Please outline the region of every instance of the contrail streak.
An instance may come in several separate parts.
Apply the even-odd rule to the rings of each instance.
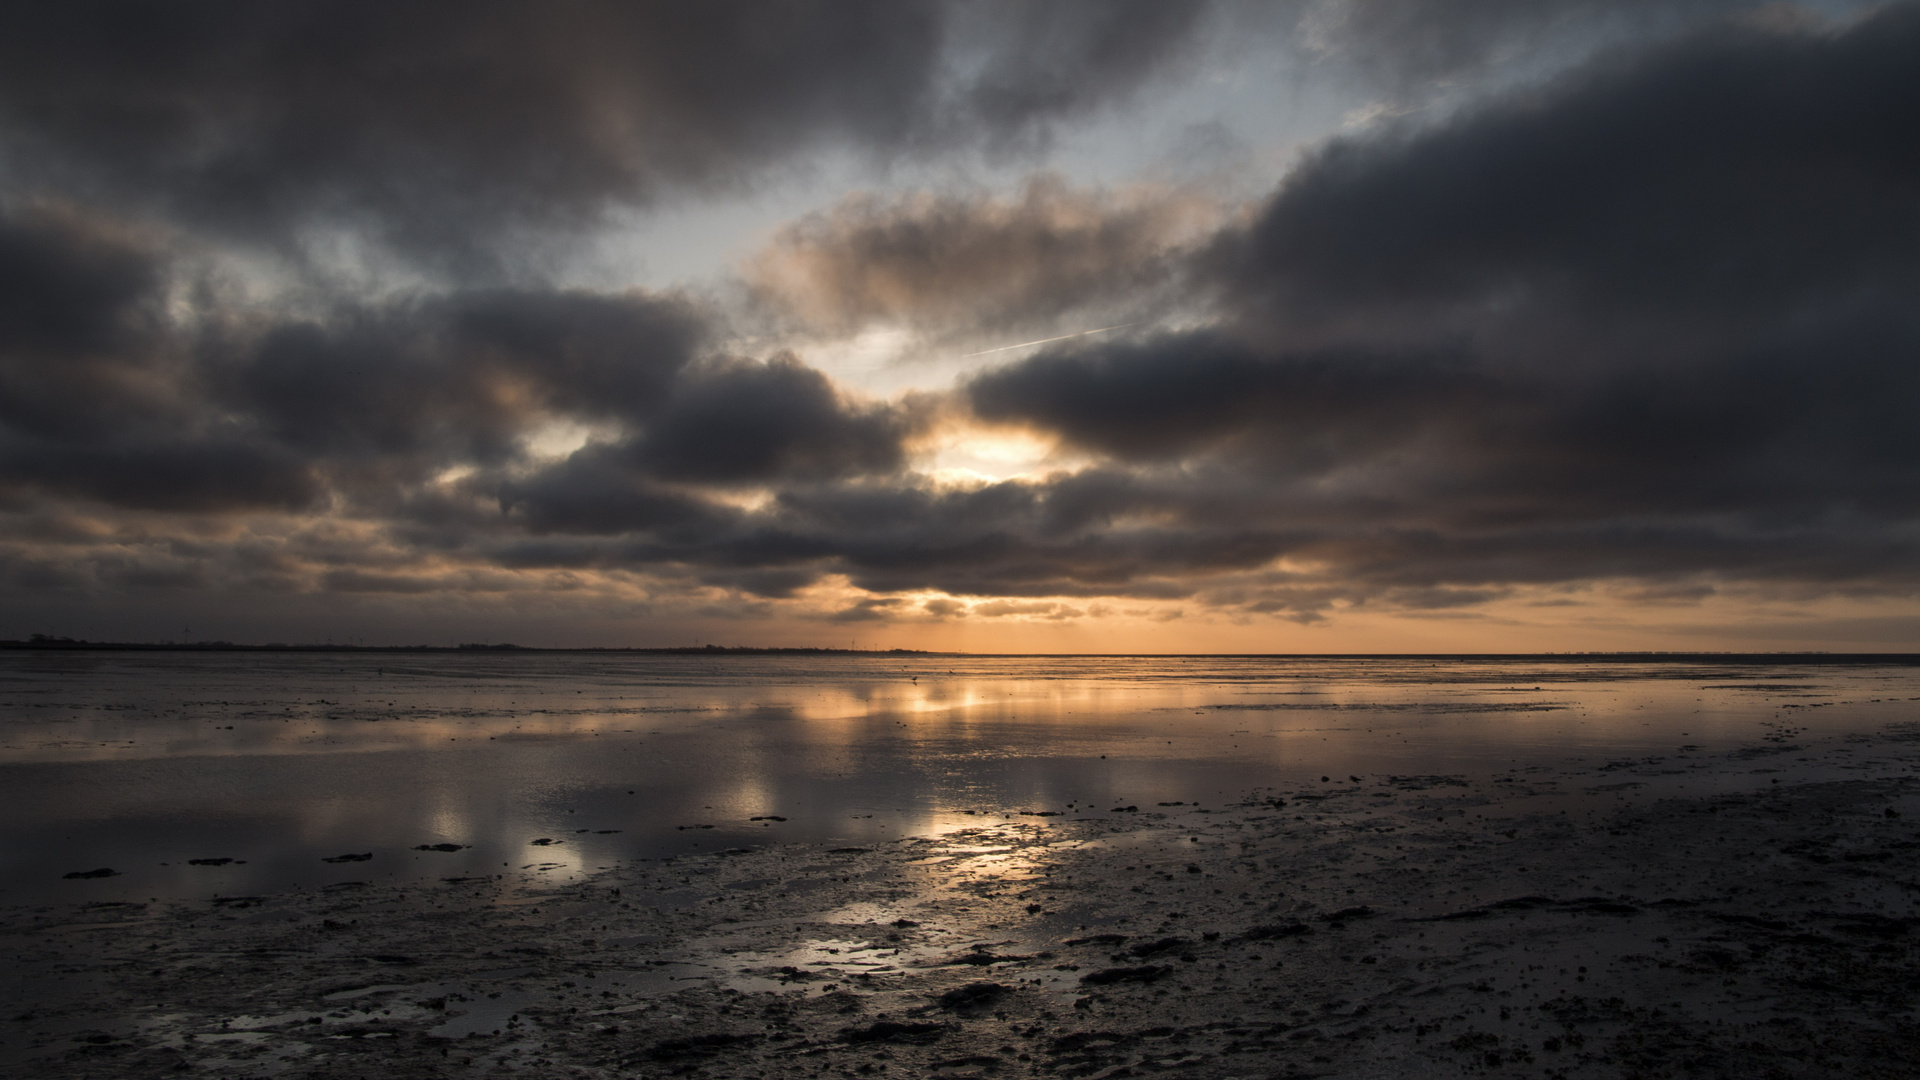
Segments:
[[[964,355],[958,358],[969,358],[1041,344],[1125,328],[1138,323],[1128,323],[1044,339],[990,349]]]

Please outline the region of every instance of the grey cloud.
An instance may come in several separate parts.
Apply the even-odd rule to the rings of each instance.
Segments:
[[[781,568],[739,571],[712,571],[701,575],[701,581],[705,584],[728,588],[761,598],[778,599],[790,598],[800,590],[814,584],[820,577],[816,571],[803,568]]]
[[[886,621],[894,615],[899,602],[891,598],[881,597],[871,597],[862,599],[833,613],[828,617],[830,621],[841,623],[870,622]]]
[[[780,354],[764,363],[734,360],[706,366],[683,377],[633,450],[648,471],[669,479],[715,483],[763,482],[774,479],[826,479],[852,474],[893,472],[903,465],[904,419],[894,410],[883,406],[859,407],[846,402],[822,373],[806,366],[790,354]]]
[[[974,407],[987,420],[1036,426],[1113,457],[1148,463],[1210,458],[1293,498],[1312,484],[1315,506],[1343,505],[1353,515],[1421,514],[1420,521],[1461,525],[1581,515],[1719,513],[1806,518],[1840,506],[1870,517],[1912,514],[1920,441],[1900,418],[1920,388],[1920,378],[1900,359],[1920,343],[1920,325],[1911,319],[1875,325],[1819,323],[1760,348],[1743,346],[1683,367],[1603,373],[1517,370],[1467,354],[1420,356],[1263,353],[1209,332],[1165,335],[1136,342],[1056,352],[979,377],[967,388]]]
[[[914,421],[910,409],[852,402],[819,373],[786,354],[764,362],[707,356],[713,312],[677,296],[485,289],[386,302],[342,303],[320,316],[221,318],[199,326],[123,315],[152,304],[157,280],[117,247],[99,256],[80,239],[26,233],[15,262],[40,278],[51,315],[23,307],[25,328],[0,339],[1,422],[10,421],[16,436],[0,443],[0,485],[139,508],[304,507],[330,487],[361,511],[396,513],[420,527],[479,528],[470,504],[489,493],[470,481],[464,501],[403,493],[450,467],[477,468],[499,502],[535,531],[621,532],[721,514],[683,484],[795,482],[896,471]],[[553,424],[589,425],[601,434],[564,466],[527,474],[530,437]],[[83,305],[95,321],[140,322],[133,336],[92,327],[55,339],[61,304]],[[115,379],[146,391],[110,411]],[[48,356],[55,344],[74,355]]]
[[[128,336],[141,333],[142,316],[154,299],[161,281],[159,259],[151,245],[103,221],[91,220],[75,208],[50,204],[11,213],[0,219],[0,338],[8,353],[68,358],[121,348]]]
[[[732,516],[726,509],[696,496],[666,487],[645,477],[617,447],[591,446],[573,454],[567,461],[525,480],[504,483],[499,498],[501,509],[519,519],[535,534],[613,535],[652,530],[666,531],[691,530],[696,537],[706,536]]]
[[[748,278],[759,299],[813,327],[848,334],[871,322],[893,322],[923,333],[982,333],[1045,324],[1073,310],[1111,308],[1120,298],[1134,320],[1151,293],[1177,285],[1187,246],[1201,239],[1221,213],[1209,200],[1189,192],[1148,187],[1121,192],[1073,188],[1057,176],[1033,178],[1017,196],[927,194],[889,199],[860,194],[788,227],[747,267]]]
[[[212,512],[240,509],[297,509],[311,504],[321,490],[309,462],[234,425],[206,415],[194,399],[200,390],[185,358],[188,351],[163,314],[168,266],[152,241],[134,230],[63,204],[43,204],[0,216],[0,491],[26,506],[45,499],[75,499],[150,510]]]
[[[394,593],[404,594],[432,592],[441,587],[442,583],[430,577],[411,574],[378,573],[352,569],[329,571],[323,577],[323,587],[332,592]]]
[[[156,399],[156,372],[165,342],[159,317],[165,274],[164,259],[152,245],[128,229],[60,204],[49,204],[0,214],[0,424],[51,438],[86,438],[164,404]]]
[[[442,268],[484,269],[513,227],[574,229],[595,222],[606,208],[747,183],[757,171],[814,146],[842,145],[880,158],[982,141],[1004,144],[1041,137],[1050,122],[1124,96],[1180,53],[1205,5],[1136,3],[953,4],[924,0],[720,0],[704,3],[341,2],[158,4],[100,0],[75,4],[11,6],[0,20],[0,145],[10,182],[145,206],[226,236],[285,244],[315,226],[348,226]]]
[[[12,590],[28,594],[72,592],[84,588],[91,583],[91,575],[69,559],[51,559],[15,552],[0,547],[0,582]]]
[[[1008,482],[971,489],[933,490],[911,483],[784,493],[777,508],[777,531],[761,538],[762,557],[787,549],[845,573],[857,585],[878,592],[936,588],[958,595],[1010,596],[1109,595],[1176,597],[1190,594],[1195,586],[1182,579],[1255,569],[1299,542],[1284,531],[1242,521],[1206,521],[1201,515],[1185,516],[1178,477],[1160,483],[1111,473],[1057,478],[1047,482]],[[1102,499],[1107,515],[1060,511],[1083,487],[1108,487]]]
[[[0,492],[9,488],[45,497],[82,499],[130,509],[219,513],[240,510],[300,511],[316,503],[324,488],[309,462],[268,443],[217,437],[148,443],[127,440],[75,448],[0,444]]]
[[[512,512],[548,537],[539,543],[503,536],[472,549],[510,566],[647,570],[692,568],[702,582],[765,597],[786,596],[833,573],[877,594],[934,588],[961,595],[999,596],[1120,595],[1174,599],[1194,592],[1193,578],[1253,571],[1303,540],[1296,532],[1219,517],[1174,478],[1156,484],[1123,475],[1063,477],[1047,483],[1011,482],[969,490],[932,490],[909,478],[849,485],[808,485],[783,491],[772,505],[752,513],[698,504],[663,503],[658,488],[643,488],[633,472],[607,469],[596,476],[602,487],[581,486],[584,453],[512,493]],[[1075,501],[1077,488],[1103,486],[1103,506],[1156,519],[1129,523],[1059,505]]]
[[[1292,5],[1303,46],[1310,52],[1360,67],[1372,74],[1396,82],[1425,81],[1484,64],[1495,51],[1507,50],[1570,14],[1591,16],[1601,4],[1577,0],[1544,3],[1525,0],[1471,0],[1441,4],[1431,0],[1311,0]]]
[[[1209,10],[1206,2],[1168,4],[1157,0],[1108,0],[1104,2],[1034,4],[1011,0],[995,0],[956,10],[961,48],[985,57],[962,91],[968,112],[984,125],[991,145],[997,148],[1044,138],[1048,131],[1040,125],[1052,117],[1071,116],[1133,92],[1144,76],[1182,58]]]
[[[1769,0],[1296,0],[1275,6],[1250,5],[1255,22],[1277,21],[1296,49],[1310,59],[1349,70],[1383,92],[1404,98],[1495,78],[1531,78],[1598,52],[1674,35],[1710,22],[1734,18],[1786,21],[1813,17],[1796,8]],[[1871,2],[1842,1],[1817,5],[1826,10],[1869,8]]]
[[[95,567],[95,575],[100,584],[119,590],[180,590],[204,588],[212,582],[202,568],[193,566],[157,565],[128,562],[116,565],[100,565]]]
[[[453,465],[496,467],[521,458],[527,436],[550,421],[639,425],[661,407],[707,334],[704,315],[675,297],[489,291],[383,304],[342,305],[328,318],[211,319],[201,326],[150,317],[157,287],[145,264],[117,247],[94,257],[106,270],[74,257],[63,265],[30,244],[35,260],[14,260],[42,276],[18,290],[25,301],[45,295],[51,316],[34,310],[0,329],[0,488],[52,498],[75,497],[129,508],[209,511],[309,508],[331,489],[366,507],[392,503],[396,492]],[[60,335],[60,305],[79,292],[99,326]],[[415,499],[412,513],[434,509]]]
[[[1294,172],[1251,229],[1224,239],[1218,252],[1227,290],[1249,318],[1278,322],[1291,332],[1368,333],[1367,327],[1474,330],[1534,313],[1668,319],[1687,322],[1777,316],[1904,298],[1915,284],[1917,154],[1907,133],[1920,123],[1920,86],[1911,73],[1920,48],[1920,9],[1902,4],[1840,31],[1722,27],[1643,53],[1613,57],[1433,129],[1410,128],[1380,136],[1337,140],[1313,154]]]
[[[1410,357],[1359,351],[1274,355],[1224,332],[1199,331],[1148,336],[1137,340],[1052,350],[1025,362],[984,373],[968,382],[964,392],[974,413],[989,422],[1029,424],[1067,436],[1077,444],[1120,458],[1151,460],[1181,456],[1254,436],[1287,444],[1293,456],[1310,456],[1330,467],[1351,459],[1357,449],[1410,439],[1428,418],[1490,391],[1456,354]]]
[[[1380,595],[1414,607],[1419,595],[1391,589],[1698,575],[1771,582],[1877,582],[1894,591],[1915,588],[1913,527],[1920,512],[1920,441],[1901,417],[1920,395],[1920,378],[1901,360],[1920,346],[1920,328],[1910,324],[1877,334],[1823,327],[1768,354],[1741,353],[1681,370],[1562,381],[1460,361],[1355,364],[1338,378],[1302,378],[1299,362],[1283,355],[1208,366],[1212,338],[1171,335],[1138,345],[1043,357],[984,379],[974,387],[1001,420],[1016,417],[1139,463],[1128,478],[1087,473],[1026,492],[1035,511],[999,521],[1025,527],[971,569],[1000,573],[1027,544],[1052,544],[1058,563],[1050,585],[1097,578],[1123,582],[1171,571],[1201,574],[1252,568],[1283,554],[1314,567],[1355,596]],[[1114,417],[1151,416],[1159,402],[1171,403],[1164,423],[1136,433]]]
[[[1234,318],[1211,328],[1060,348],[974,378],[963,391],[980,418],[1052,431],[1102,455],[1188,475],[1187,513],[1237,490],[1239,516],[1252,534],[1297,536],[1274,548],[1318,564],[1357,589],[1418,607],[1444,586],[1705,574],[1766,581],[1876,581],[1911,589],[1911,534],[1920,514],[1920,438],[1903,415],[1920,395],[1920,324],[1911,305],[1920,277],[1920,161],[1910,134],[1920,126],[1920,8],[1905,5],[1843,30],[1719,28],[1642,55],[1613,59],[1520,100],[1498,103],[1438,126],[1336,143],[1308,159],[1246,228],[1225,231],[1207,259]],[[1139,489],[1105,494],[1106,513],[1124,515]]]
[[[0,487],[147,509],[297,508],[312,505],[326,486],[374,476],[384,483],[408,482],[449,464],[505,462],[520,453],[520,440],[544,420],[636,424],[662,405],[683,368],[702,350],[711,314],[677,297],[493,290],[378,303],[339,303],[327,316],[297,319],[271,312],[238,313],[204,303],[184,317],[168,308],[183,282],[151,236],[63,204],[46,204],[0,216]]]
[[[385,305],[349,305],[327,320],[278,323],[229,349],[227,401],[259,418],[278,439],[315,453],[384,456],[430,453],[437,463],[456,456],[495,462],[515,453],[516,441],[530,425],[550,416],[615,421],[641,419],[659,408],[681,369],[691,362],[707,331],[699,311],[672,297],[552,292],[480,291]]]
[[[784,353],[763,363],[735,358],[714,359],[687,369],[649,409],[635,417],[637,430],[623,440],[588,444],[560,463],[502,485],[501,504],[540,532],[577,532],[608,535],[640,530],[693,529],[702,538],[737,515],[697,493],[697,485],[757,485],[829,481],[867,474],[892,474],[904,465],[903,441],[911,430],[912,417],[898,407],[849,403],[824,375]]]

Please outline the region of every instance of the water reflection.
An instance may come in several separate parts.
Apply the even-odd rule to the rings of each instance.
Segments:
[[[564,878],[627,860],[784,841],[857,844],[962,830],[1031,813],[1104,813],[1123,805],[1221,803],[1263,786],[1382,774],[1472,774],[1627,757],[1778,745],[1794,731],[1877,731],[1920,698],[1915,668],[1890,666],[1175,658],[645,657],[591,654],[367,656],[12,654],[0,656],[0,861],[6,901],[204,896],[369,881],[516,874]],[[65,872],[114,868],[114,878],[65,880]],[[365,863],[324,863],[323,858],[370,852]]]

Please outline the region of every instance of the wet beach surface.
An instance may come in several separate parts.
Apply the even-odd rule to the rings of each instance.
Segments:
[[[859,793],[830,801],[812,835],[772,833],[799,821],[714,821],[705,849],[634,846],[601,864],[474,866],[473,848],[400,852],[369,843],[311,858],[301,887],[122,896],[132,870],[72,880],[0,911],[0,1066],[43,1076],[1024,1076],[1905,1076],[1920,1045],[1914,995],[1920,933],[1920,733],[1910,668],[1625,672],[1547,682],[1551,672],[1381,672],[1301,687],[1295,673],[1242,669],[1194,680],[1106,679],[1138,698],[1023,745],[1013,716],[909,741],[949,775],[891,835],[846,813]],[[1088,700],[1083,677],[1051,675],[1008,692],[1019,707]],[[895,703],[857,716],[868,727],[932,722]],[[533,851],[567,850],[579,833],[520,838]],[[1128,803],[1105,798],[1101,776],[1131,790]],[[383,860],[434,868],[382,877]],[[844,719],[800,719],[845,734]]]

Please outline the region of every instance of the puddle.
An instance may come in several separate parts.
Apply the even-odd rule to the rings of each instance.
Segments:
[[[526,1034],[540,1027],[526,1016],[526,1010],[546,996],[526,991],[503,990],[496,993],[475,997],[457,994],[448,995],[446,1020],[426,1032],[429,1038],[460,1039],[475,1035],[503,1035]]]

